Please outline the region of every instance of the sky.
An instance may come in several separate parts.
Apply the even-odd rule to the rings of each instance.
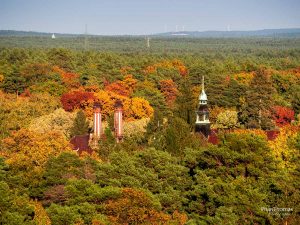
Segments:
[[[219,30],[251,30],[285,28],[300,28],[300,0],[176,0],[85,0],[0,0],[0,30],[11,30],[34,31],[57,33],[72,33],[79,34],[85,32],[85,24],[89,34],[112,35],[118,35],[129,34],[134,35],[139,34],[141,35],[183,30],[194,31]]]

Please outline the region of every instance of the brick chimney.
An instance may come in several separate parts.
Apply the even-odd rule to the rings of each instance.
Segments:
[[[119,100],[117,100],[115,104],[114,121],[114,130],[117,143],[121,141],[122,141],[123,137],[123,105],[121,101]]]

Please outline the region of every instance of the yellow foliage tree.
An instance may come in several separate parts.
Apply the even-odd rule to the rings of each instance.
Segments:
[[[101,90],[97,93],[95,93],[95,95],[99,102],[101,103],[102,107],[102,113],[104,117],[111,115],[114,111],[115,100],[121,100],[123,104],[124,110],[124,118],[127,120],[134,120],[144,118],[149,118],[151,117],[153,113],[153,109],[148,101],[142,98],[138,97],[129,98],[124,96],[119,95],[115,93],[114,92]]]
[[[9,137],[4,139],[1,145],[1,149],[0,154],[6,158],[6,163],[10,166],[12,170],[17,172],[23,173],[23,175],[27,176],[27,181],[29,182],[34,178],[39,177],[43,170],[45,164],[50,156],[57,156],[61,153],[65,151],[73,152],[70,147],[68,142],[60,133],[54,132],[50,132],[41,134],[33,132],[27,129],[22,129],[14,133]]]
[[[255,72],[243,72],[241,73],[240,73],[233,75],[233,79],[234,79],[239,83],[246,85],[248,85],[249,86],[254,76]]]
[[[46,94],[36,94],[26,98],[20,97],[18,99],[15,95],[11,94],[0,93],[0,136],[7,134],[11,131],[14,131],[19,129],[28,127],[32,120],[37,117],[48,114],[55,110],[59,104],[58,100],[53,97]]]
[[[218,115],[226,110],[225,108],[217,106],[215,106],[211,108],[210,111],[210,118],[209,118],[212,124],[216,123]],[[198,93],[199,95],[199,92]]]
[[[233,129],[238,127],[239,126],[238,121],[238,116],[236,111],[234,110],[225,110],[225,111],[218,114],[216,124],[214,124],[214,127],[220,129]]]
[[[293,148],[289,145],[289,139],[291,139],[295,137],[300,130],[300,126],[294,125],[288,125],[280,128],[280,132],[276,139],[272,141],[269,141],[269,145],[272,151],[272,153],[278,161],[278,166],[282,168],[293,169],[295,169],[293,164],[292,162],[293,156],[297,154],[297,150]]]
[[[135,97],[131,99],[126,99],[124,102],[124,112],[125,116],[128,120],[132,120],[146,118],[150,118],[153,114],[154,110],[153,109],[150,105],[148,101],[142,98],[138,97]]]
[[[35,224],[40,225],[51,225],[51,221],[46,211],[43,207],[41,203],[37,201],[35,201],[33,202],[34,208],[34,218],[33,220]]]
[[[54,131],[66,136],[67,138],[69,135],[69,131],[73,124],[73,121],[75,117],[74,113],[67,112],[61,108],[59,108],[52,113],[37,118],[32,120],[29,126],[29,130],[40,133],[46,133],[50,131]]]
[[[126,97],[118,95],[113,92],[109,91],[100,90],[99,92],[95,93],[95,95],[97,99],[101,104],[102,108],[102,114],[105,118],[106,117],[113,113],[114,109],[114,106],[115,100],[119,99],[124,101],[126,98]]]
[[[146,132],[146,127],[148,123],[150,120],[150,118],[141,118],[143,119],[133,121],[125,122],[124,125],[124,134],[127,138],[128,137],[139,135],[144,135],[142,134]]]

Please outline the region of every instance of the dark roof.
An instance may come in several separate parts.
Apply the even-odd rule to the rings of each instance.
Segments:
[[[81,135],[75,136],[70,140],[71,146],[72,144],[73,150],[74,150],[78,152],[78,154],[81,154],[82,152],[86,152],[90,154],[91,154],[93,150],[90,148],[89,143],[90,135],[88,134],[84,135]]]
[[[95,109],[96,108],[100,108],[101,110],[101,103],[99,102],[95,102],[93,108]]]
[[[120,100],[116,100],[115,103],[114,107],[116,108],[123,107],[122,101]]]
[[[217,130],[211,130],[211,132],[209,136],[208,135],[208,140],[207,141],[212,144],[216,145],[220,142],[219,141],[217,134]]]

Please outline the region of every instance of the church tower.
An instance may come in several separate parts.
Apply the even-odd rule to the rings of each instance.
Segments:
[[[210,128],[209,113],[207,103],[207,96],[204,89],[204,75],[202,78],[202,89],[201,93],[199,97],[199,104],[197,112],[196,110],[196,115],[195,132],[200,132],[206,137],[208,137],[210,133]]]

